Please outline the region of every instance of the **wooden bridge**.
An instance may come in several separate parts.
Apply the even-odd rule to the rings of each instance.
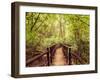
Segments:
[[[27,60],[26,61],[26,65],[27,67],[42,66],[55,66],[70,65],[77,64],[77,60],[80,64],[84,64],[85,63],[85,59],[84,61],[79,55],[78,57],[77,53],[72,53],[71,50],[72,49],[70,45],[60,44],[56,44],[48,48],[47,49],[45,52],[43,52],[40,54]]]

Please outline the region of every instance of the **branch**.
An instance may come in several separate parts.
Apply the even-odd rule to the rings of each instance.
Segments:
[[[84,23],[89,26],[90,26],[90,25],[82,20],[77,16],[76,16],[78,19],[79,20],[83,23]]]
[[[44,23],[47,18],[47,15],[45,18],[37,28],[34,29],[36,30]]]
[[[39,18],[40,14],[41,13],[39,13],[33,25],[34,26],[32,26],[30,31],[32,32],[33,27],[35,26]]]

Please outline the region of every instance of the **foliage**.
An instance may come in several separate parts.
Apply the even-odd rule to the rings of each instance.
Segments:
[[[25,15],[26,19],[26,45],[28,46],[32,46],[34,49],[39,50],[43,50],[50,46],[54,45],[55,44],[61,43],[64,44],[68,44],[72,45],[73,49],[73,52],[78,52],[78,54],[84,58],[86,58],[88,64],[89,62],[89,27],[90,27],[89,23],[90,17],[89,15],[73,14],[59,14],[43,13],[27,12],[26,13],[26,17]]]

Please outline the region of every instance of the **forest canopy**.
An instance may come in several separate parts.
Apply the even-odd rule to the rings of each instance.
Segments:
[[[73,51],[78,51],[79,55],[82,55],[87,61],[89,58],[89,37],[90,17],[89,15],[75,14],[63,14],[47,13],[40,13],[30,12],[26,12],[26,17],[25,15],[26,19],[26,47],[29,48],[27,47],[31,47],[35,50],[39,50],[42,51],[48,47],[53,45],[61,43],[64,44],[68,44],[72,46],[73,47]]]

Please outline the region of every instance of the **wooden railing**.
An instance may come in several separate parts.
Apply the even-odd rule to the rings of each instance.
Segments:
[[[74,54],[76,53],[72,54],[74,53],[71,54],[72,58],[77,60],[82,64],[86,63],[85,62],[85,60],[81,58],[81,57],[76,54],[78,53]]]
[[[47,51],[45,52],[40,54],[34,57],[27,60],[26,61],[26,66],[32,63],[33,62],[34,62],[39,59],[45,55],[46,55],[48,59],[48,52]],[[47,64],[48,66],[48,63]]]
[[[69,53],[65,55],[67,55],[66,59],[67,58],[69,63],[68,64],[68,65],[72,65],[72,59],[78,60],[80,63],[80,64],[84,64],[85,62],[85,60],[76,53],[72,53],[71,50],[72,49],[71,45],[62,45],[66,48],[64,49],[68,49],[68,52],[65,53]]]
[[[55,46],[53,46],[46,49],[48,50],[34,57],[27,60],[26,62],[26,66],[36,61],[37,60],[38,60],[44,56],[45,55],[47,59],[46,64],[46,66],[50,66],[52,63],[52,59],[54,55],[53,55],[55,52],[55,48],[56,50]],[[72,49],[70,45],[62,45],[66,51],[65,54],[65,56],[68,61],[68,65],[72,65],[72,59],[76,59],[82,64],[85,62],[81,57],[74,53],[71,53],[71,49]]]

